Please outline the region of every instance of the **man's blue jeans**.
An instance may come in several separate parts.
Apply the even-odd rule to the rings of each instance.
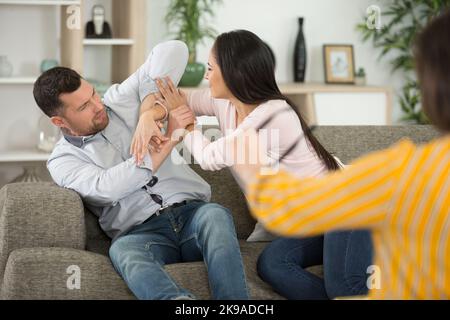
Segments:
[[[271,285],[275,290],[286,298],[299,300],[308,299],[332,299],[338,297],[366,295],[369,291],[366,283],[368,278],[367,269],[372,263],[373,251],[370,231],[358,230],[356,231],[330,232],[320,236],[304,238],[280,238],[275,240],[267,246],[259,258],[257,267],[258,273],[263,280]],[[324,268],[324,279],[304,269],[322,263]]]
[[[232,217],[229,210],[217,204],[197,201],[179,207],[167,209],[164,213],[158,216],[154,216],[144,223],[135,227],[114,241],[110,249],[110,257],[114,266],[137,298],[157,300],[162,299],[172,299],[195,298],[192,293],[181,287],[170,277],[164,269],[164,265],[181,262],[204,261],[208,271],[209,283],[213,298],[227,300],[249,298],[241,255]]]

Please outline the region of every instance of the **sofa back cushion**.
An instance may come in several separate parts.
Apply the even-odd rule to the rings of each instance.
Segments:
[[[413,126],[320,126],[314,129],[314,134],[327,150],[331,152],[345,163],[349,163],[352,160],[373,151],[384,149],[406,136],[418,144],[427,142],[439,136],[439,133],[431,126],[427,125]],[[212,201],[220,204],[230,209],[233,215],[238,237],[245,240],[251,233],[254,227],[255,221],[249,213],[245,199],[239,187],[228,169],[223,169],[219,171],[203,171],[199,165],[192,164],[191,168],[210,184],[212,189]],[[88,250],[105,253],[107,245],[105,242],[107,238],[100,229],[97,222],[97,218],[90,213],[86,216]]]
[[[409,125],[407,126],[318,126],[313,131],[314,134],[327,150],[337,156],[340,160],[346,164],[355,159],[373,151],[385,149],[405,137],[410,139],[417,144],[425,143],[436,138],[441,134],[431,125]]]

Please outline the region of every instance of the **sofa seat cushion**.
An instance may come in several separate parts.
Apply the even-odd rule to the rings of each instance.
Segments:
[[[54,248],[30,248],[14,250],[9,256],[0,295],[0,299],[27,300],[45,300],[98,299],[102,300],[131,299],[136,299],[121,277],[117,274],[108,257],[86,251],[74,249],[52,247]],[[70,285],[77,283],[71,281],[76,271],[67,268],[72,266],[78,266],[80,276],[79,289],[74,288],[68,289],[68,280]]]
[[[257,274],[256,265],[259,255],[268,243],[259,242],[257,243],[251,243],[241,240],[240,243],[248,285],[250,292],[251,299],[270,300],[284,299],[272,290],[270,286],[260,279]],[[182,286],[188,288],[199,298],[204,299],[211,299],[210,295],[206,268],[203,262],[192,262],[188,263],[182,263],[166,265],[165,270]],[[322,270],[322,266],[315,266],[307,269],[307,270],[323,278]]]
[[[257,242],[251,243],[244,240],[239,240],[240,245],[250,292],[252,299],[281,299],[282,297],[275,293],[270,286],[260,279],[257,273],[256,266],[258,257],[262,251],[268,244],[268,242]],[[197,262],[181,263],[166,265],[167,272],[182,286],[186,288],[190,288],[193,293],[199,298],[204,299],[210,299],[207,274],[204,262]],[[98,253],[107,257],[110,244],[110,241],[103,239],[88,239],[88,250]],[[323,271],[322,266],[315,266],[307,269],[307,270],[323,278]]]

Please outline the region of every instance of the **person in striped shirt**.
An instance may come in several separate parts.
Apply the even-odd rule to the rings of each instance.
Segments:
[[[269,230],[278,234],[291,237],[316,235],[333,230],[360,229],[371,228],[375,250],[374,266],[378,284],[371,288],[368,297],[378,299],[450,299],[450,293],[450,197],[450,11],[438,17],[427,26],[417,40],[415,49],[418,78],[421,84],[423,108],[432,122],[443,132],[443,136],[425,145],[417,146],[408,140],[403,140],[386,150],[375,152],[353,162],[348,169],[317,178],[299,178],[285,171],[270,175],[259,175],[260,165],[240,165],[235,167],[236,172],[246,183],[246,195],[253,214]],[[245,152],[259,152],[254,143]],[[250,138],[257,132],[250,130],[245,133]]]

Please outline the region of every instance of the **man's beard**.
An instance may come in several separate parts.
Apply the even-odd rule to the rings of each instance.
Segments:
[[[92,130],[93,132],[97,133],[105,129],[109,123],[109,118],[107,113],[105,109],[102,110],[102,111],[97,114],[94,118],[92,122],[93,123]],[[103,122],[102,119],[104,118],[100,118],[97,122],[96,119],[97,119],[99,115],[104,115],[105,120]]]
[[[92,131],[93,133],[91,134],[95,134],[99,132],[104,130],[107,126],[109,123],[109,119],[106,115],[106,120],[103,122],[97,122],[93,121]]]
[[[107,114],[106,116],[106,120],[103,122],[97,122],[94,120],[92,121],[92,125],[88,132],[74,131],[71,129],[65,128],[61,128],[62,132],[67,135],[76,136],[87,136],[94,135],[102,131],[106,128],[109,123],[109,118]]]

